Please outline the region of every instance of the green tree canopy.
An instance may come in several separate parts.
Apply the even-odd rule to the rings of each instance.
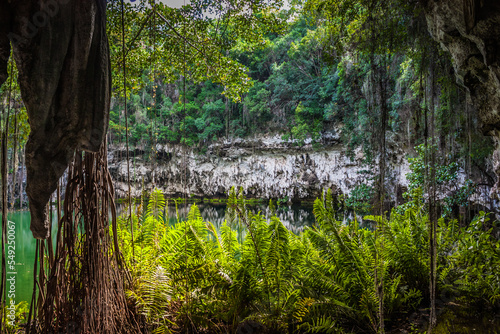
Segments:
[[[160,75],[166,80],[172,82],[184,75],[187,81],[200,82],[210,80],[224,87],[223,94],[235,101],[239,101],[242,94],[250,88],[252,83],[247,74],[248,69],[229,56],[229,51],[239,43],[249,50],[265,45],[264,34],[270,31],[280,31],[283,27],[283,21],[278,14],[278,9],[283,5],[281,0],[234,0],[216,1],[194,0],[179,8],[172,8],[161,2],[141,0],[134,4],[125,4],[126,65],[128,76],[128,84],[134,91],[144,86],[143,73],[147,74],[151,81],[154,76]],[[122,60],[121,26],[122,20],[121,2],[117,0],[108,2],[108,28],[116,90],[120,90],[119,74],[123,67]]]

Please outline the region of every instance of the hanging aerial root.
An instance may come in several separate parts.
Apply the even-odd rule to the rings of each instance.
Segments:
[[[123,278],[126,272],[122,265],[116,237],[116,216],[113,187],[107,166],[106,144],[104,143],[99,153],[77,154],[69,169],[64,205],[64,215],[59,223],[57,242],[53,263],[40,263],[47,275],[40,275],[38,279],[41,289],[38,302],[38,320],[30,325],[31,332],[40,333],[136,333],[140,331],[126,303]],[[112,224],[113,232],[110,232],[110,220]]]

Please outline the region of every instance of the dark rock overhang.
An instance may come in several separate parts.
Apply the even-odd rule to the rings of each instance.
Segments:
[[[499,188],[500,164],[500,152],[499,148],[500,140],[500,0],[424,0],[424,8],[429,31],[435,40],[441,44],[442,48],[450,53],[453,61],[457,82],[465,87],[469,92],[472,102],[478,113],[483,133],[495,137],[497,148],[493,157],[494,168],[497,175],[497,183],[491,192],[491,196],[497,196]]]
[[[107,132],[111,83],[111,78],[108,43],[106,33],[106,0],[45,0],[37,1],[15,0],[0,0],[0,85],[6,80],[8,61],[12,44],[14,57],[19,73],[18,80],[23,100],[26,106],[31,130],[26,147],[27,192],[31,214],[31,229],[35,238],[46,239],[50,233],[47,206],[50,197],[57,187],[57,183],[78,150],[84,150],[94,152],[99,149]]]
[[[441,44],[442,48],[451,54],[455,71],[457,82],[465,87],[469,91],[473,104],[477,109],[484,133],[498,137],[500,129],[500,0],[427,0],[425,4],[425,11],[429,31],[435,40]]]

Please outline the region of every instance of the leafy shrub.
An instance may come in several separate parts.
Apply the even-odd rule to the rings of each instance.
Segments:
[[[335,201],[330,191],[315,201],[313,210],[318,224],[297,235],[287,230],[276,216],[269,218],[248,211],[242,190],[229,192],[226,222],[218,229],[211,223],[203,220],[196,205],[191,206],[187,220],[168,225],[165,213],[166,200],[158,189],[153,192],[145,209],[138,209],[133,219],[135,238],[133,244],[124,217],[120,221],[119,235],[124,256],[132,271],[133,283],[128,293],[130,300],[144,317],[152,332],[240,332],[250,327],[273,333],[340,333],[348,331],[377,332],[379,323],[378,315],[379,297],[375,283],[383,281],[383,304],[386,326],[398,325],[397,319],[427,305],[429,299],[428,216],[422,199],[408,202],[404,210],[393,210],[389,219],[378,216],[366,216],[365,220],[377,223],[376,231],[360,227],[355,219],[344,223],[336,218]],[[438,237],[438,292],[453,291],[457,302],[469,305],[479,304],[498,308],[500,299],[500,277],[497,269],[500,265],[500,244],[485,227],[488,217],[482,213],[469,227],[458,229],[456,221],[439,220]]]
[[[357,213],[362,214],[366,214],[370,212],[372,208],[372,204],[375,193],[375,189],[371,186],[365,184],[361,184],[354,187],[349,196],[345,197],[345,203],[346,207],[353,210]]]

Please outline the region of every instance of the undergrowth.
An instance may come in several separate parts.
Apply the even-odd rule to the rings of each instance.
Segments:
[[[406,321],[413,329],[412,317],[419,309],[427,307],[429,300],[428,219],[424,204],[417,199],[401,210],[394,210],[388,219],[377,216],[364,217],[377,223],[378,233],[374,229],[362,228],[355,219],[346,223],[337,222],[330,191],[314,202],[314,212],[317,223],[298,235],[288,231],[275,215],[267,219],[261,214],[254,214],[247,210],[242,192],[232,189],[228,199],[227,219],[220,228],[203,220],[196,205],[192,204],[187,220],[168,225],[165,215],[166,200],[158,189],[153,192],[146,208],[139,207],[133,217],[134,237],[133,244],[127,217],[121,217],[119,232],[123,253],[132,273],[133,283],[128,293],[129,300],[143,318],[146,332],[159,333],[191,332],[202,333],[375,333],[378,325],[377,315],[379,302],[375,284],[375,270],[382,279],[386,328],[397,327]],[[439,220],[438,295],[443,296],[442,305],[452,302],[495,309],[500,306],[500,244],[492,235],[488,216],[482,212],[469,226],[460,228],[455,221]]]

